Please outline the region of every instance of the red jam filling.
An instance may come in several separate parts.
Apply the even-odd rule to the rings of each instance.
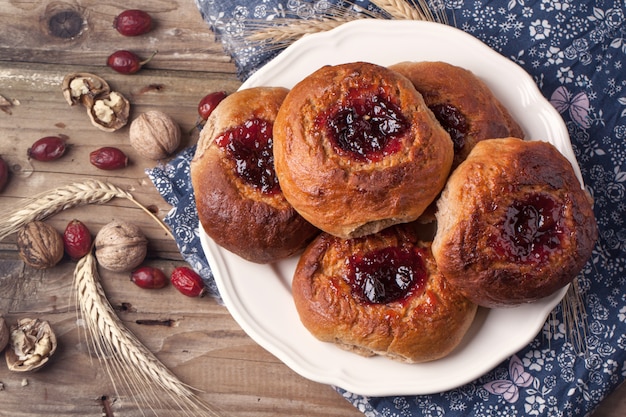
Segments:
[[[465,118],[456,107],[448,104],[441,104],[435,105],[429,107],[444,129],[449,133],[454,145],[454,152],[457,153],[465,146],[465,140],[469,127]]]
[[[388,155],[398,151],[401,147],[400,138],[409,129],[409,123],[402,113],[400,108],[389,100],[382,94],[367,94],[353,92],[348,94],[345,100],[336,104],[318,117],[316,124],[327,132],[334,148],[339,154],[351,157],[359,161],[376,162]]]
[[[530,194],[523,200],[516,200],[507,210],[499,226],[502,234],[492,237],[491,242],[497,253],[511,261],[528,264],[545,262],[551,254],[558,251],[561,246],[561,240],[564,234],[562,223],[563,212],[562,206],[549,196],[540,194]]]
[[[352,256],[348,259],[349,272],[346,278],[352,289],[353,294],[363,303],[376,304],[384,304],[402,300],[424,289],[427,279],[427,273],[422,257],[424,252],[419,249],[405,249],[397,247],[390,247]]]
[[[273,124],[265,120],[256,118],[248,120],[244,123],[225,132],[216,138],[216,143],[225,150],[235,163],[235,171],[237,176],[253,187],[266,194],[274,194],[280,192],[280,188],[274,167],[273,146]]]

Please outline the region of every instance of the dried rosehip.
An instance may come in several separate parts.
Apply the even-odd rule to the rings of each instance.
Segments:
[[[210,93],[203,97],[199,103],[198,108],[198,112],[202,120],[207,120],[210,115],[221,101],[228,95],[225,91],[219,91],[217,92]]]
[[[65,253],[73,260],[79,260],[90,252],[92,248],[92,237],[89,229],[80,221],[75,219],[70,221],[66,227],[63,236],[63,240]]]
[[[122,12],[114,18],[113,27],[121,34],[125,36],[136,36],[144,34],[150,31],[152,27],[152,18],[147,12],[135,9],[130,9]]]
[[[133,52],[126,50],[118,50],[109,56],[107,60],[107,65],[114,70],[123,74],[133,74],[137,72],[156,55],[156,51],[148,58],[146,60],[142,60]]]
[[[8,181],[9,176],[9,172],[8,165],[0,155],[0,192],[3,190],[6,185]]]
[[[133,271],[130,276],[131,281],[141,288],[148,289],[157,289],[162,288],[167,284],[167,279],[163,271],[157,268],[149,266],[143,266]]]
[[[203,297],[206,293],[206,289],[202,278],[194,271],[187,267],[178,267],[173,270],[170,280],[173,286],[184,295],[191,297]]]
[[[66,145],[65,140],[60,137],[54,136],[47,136],[49,137],[44,137],[34,142],[32,146],[27,151],[27,155],[31,158],[40,161],[50,161],[55,160],[63,156],[66,150]]]
[[[103,147],[90,152],[90,163],[96,167],[103,170],[114,170],[124,168],[128,165],[128,158],[124,152],[117,148],[113,147]]]

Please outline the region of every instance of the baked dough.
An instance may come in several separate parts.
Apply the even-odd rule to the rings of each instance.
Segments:
[[[440,270],[450,283],[477,304],[487,307],[511,306],[534,301],[550,295],[571,282],[583,267],[591,255],[598,233],[590,196],[581,186],[569,161],[550,143],[539,141],[525,141],[513,138],[504,138],[478,142],[466,160],[452,173],[437,205],[437,228],[432,247],[433,253]]]
[[[394,224],[413,221],[424,211],[440,192],[450,171],[453,155],[453,145],[447,132],[442,128],[411,83],[404,77],[384,67],[369,63],[356,62],[323,67],[306,77],[289,92],[277,116],[274,128],[274,151],[276,171],[285,197],[303,217],[320,229],[333,235],[346,238],[361,236],[376,232]]]
[[[513,118],[509,112],[482,80],[469,70],[448,63],[437,61],[424,61],[420,62],[402,62],[389,67],[402,74],[408,78],[422,95],[427,106],[432,110],[439,121],[450,134],[454,144],[455,155],[453,168],[465,159],[473,147],[478,141],[486,139],[512,137],[524,138],[523,130]]]
[[[217,244],[247,260],[258,263],[270,263],[290,256],[302,250],[319,231],[302,218],[285,199],[275,178],[272,151],[272,126],[279,108],[288,90],[283,88],[257,87],[238,91],[225,98],[210,115],[201,133],[195,154],[191,164],[191,177],[199,219],[204,230]],[[244,144],[246,140],[256,141],[259,149],[253,150]],[[262,168],[255,171],[253,165]]]
[[[303,325],[318,339],[365,356],[382,355],[401,362],[415,363],[436,360],[449,354],[460,343],[474,319],[477,306],[451,287],[438,271],[430,250],[430,243],[420,241],[410,223],[391,227],[378,233],[359,238],[343,239],[322,232],[304,251],[295,270],[292,286],[294,301]]]

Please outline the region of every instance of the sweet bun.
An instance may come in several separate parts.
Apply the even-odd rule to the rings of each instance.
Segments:
[[[404,62],[389,66],[393,70],[399,72],[408,78],[422,95],[426,104],[449,133],[454,143],[455,156],[453,168],[465,159],[473,147],[478,141],[486,139],[512,137],[524,138],[523,130],[513,118],[507,109],[495,96],[488,86],[471,71],[448,63],[436,61],[425,61],[421,62]]]
[[[539,141],[524,141],[513,137],[478,142],[466,159],[451,175],[437,204],[437,228],[432,247],[433,254],[441,272],[452,285],[477,304],[487,307],[511,306],[534,301],[552,294],[572,281],[590,257],[598,234],[590,196],[582,188],[569,161],[550,143]]]
[[[361,236],[376,232],[391,225],[415,220],[437,196],[443,187],[452,165],[453,145],[448,133],[443,129],[409,80],[397,73],[379,65],[361,62],[331,66],[324,66],[296,84],[288,94],[277,116],[274,128],[274,154],[277,175],[286,198],[301,215],[321,230],[336,236],[347,238]]]
[[[430,244],[420,241],[409,224],[393,226],[378,233],[354,239],[344,239],[325,233],[320,234],[304,251],[295,270],[292,286],[294,301],[301,321],[311,334],[322,341],[331,343],[364,356],[380,355],[403,362],[414,363],[436,360],[446,356],[458,346],[474,319],[477,306],[451,287],[439,272],[430,251]]]
[[[276,178],[273,163],[272,140],[272,127],[278,110],[288,91],[283,88],[258,87],[235,92],[223,100],[209,117],[201,132],[196,151],[191,163],[191,178],[199,219],[204,230],[217,244],[247,260],[258,263],[269,263],[290,256],[303,249],[319,231],[300,216],[291,206],[283,196]]]

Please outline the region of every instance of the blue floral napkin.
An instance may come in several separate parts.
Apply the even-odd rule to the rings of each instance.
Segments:
[[[626,68],[626,22],[625,1],[525,0],[432,0],[428,3],[432,10],[446,14],[450,23],[480,39],[496,51],[516,62],[530,73],[545,96],[561,114],[566,123],[585,182],[594,199],[600,236],[592,257],[577,279],[587,315],[582,351],[568,335],[567,324],[561,306],[556,308],[539,335],[526,347],[477,380],[447,392],[416,396],[366,397],[335,389],[367,416],[403,417],[418,416],[586,416],[626,378]],[[271,21],[279,17],[310,19],[331,9],[332,5],[374,10],[375,6],[366,1],[322,0],[196,0],[201,15],[223,42],[228,53],[234,58],[242,81],[278,53],[248,42],[244,35],[253,18]],[[198,222],[189,177],[189,162],[195,149],[189,148],[169,163],[148,172],[159,192],[174,207],[165,220],[171,226],[184,258],[201,273],[215,296],[219,297],[208,265],[200,247],[197,231]]]

